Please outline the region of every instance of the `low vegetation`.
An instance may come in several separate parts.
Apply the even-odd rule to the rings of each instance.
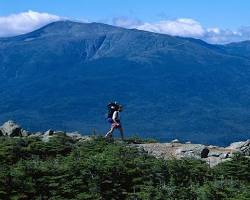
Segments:
[[[48,142],[44,142],[35,137],[21,138],[0,138],[0,199],[9,200],[41,199],[62,200],[79,200],[86,199],[93,200],[104,199],[108,200],[115,199],[147,200],[168,199],[216,199],[245,200],[250,199],[250,159],[237,154],[231,161],[222,163],[214,168],[210,168],[207,164],[200,160],[192,160],[188,159],[178,160],[167,160],[157,159],[140,150],[119,141],[107,141],[98,137],[92,140],[75,142],[71,138],[63,136],[56,136],[51,138]]]

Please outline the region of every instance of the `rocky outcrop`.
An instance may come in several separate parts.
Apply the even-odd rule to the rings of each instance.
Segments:
[[[250,156],[250,139],[246,140],[248,141],[235,142],[231,144],[231,145],[227,147],[229,149],[233,149],[241,153],[246,156]]]
[[[83,140],[82,141],[90,140],[93,139],[89,136],[84,136],[77,132],[69,133],[62,131],[55,131],[50,129],[45,132],[39,132],[31,133],[25,130],[19,125],[13,121],[6,121],[0,128],[0,137],[39,137],[42,141],[47,142],[52,138],[56,136],[63,136],[71,138],[72,140],[79,141]]]
[[[17,137],[29,136],[28,135],[29,133],[21,128],[21,126],[17,124],[13,121],[10,120],[10,121],[5,122],[0,128],[0,136]]]
[[[250,153],[250,140],[239,142],[232,143],[229,147],[223,148],[225,147],[211,146],[213,145],[207,146],[200,144],[193,144],[190,142],[183,144],[178,141],[179,140],[175,140],[169,143],[159,143],[139,144],[135,146],[144,150],[150,154],[158,158],[169,159],[175,158],[177,159],[184,158],[188,158],[201,159],[205,161],[212,167],[222,162],[230,160],[234,153],[240,153],[248,157]]]

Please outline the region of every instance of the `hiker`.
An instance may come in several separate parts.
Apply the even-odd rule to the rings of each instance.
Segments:
[[[121,135],[121,139],[124,140],[124,134],[120,119],[120,112],[122,112],[122,106],[117,104],[118,103],[113,103],[111,106],[109,103],[110,107],[109,113],[108,120],[111,124],[111,128],[107,134],[106,133],[105,138],[112,138],[112,135],[115,129],[118,129],[119,130]],[[112,117],[111,115],[112,112]]]

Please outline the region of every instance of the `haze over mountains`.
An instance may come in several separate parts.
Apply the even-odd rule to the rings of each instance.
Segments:
[[[116,100],[124,104],[125,108],[122,115],[125,128],[127,134],[137,134],[148,137],[153,137],[163,140],[177,138],[202,143],[208,143],[224,145],[237,140],[243,140],[250,137],[250,41],[225,45],[212,45],[196,39],[176,37],[131,29],[131,30],[98,23],[85,24],[67,21],[53,23],[33,32],[21,36],[0,39],[0,82],[1,86],[0,95],[0,123],[12,118],[31,130],[45,130],[49,128],[68,130],[78,130],[84,133],[88,133],[94,130],[105,132],[108,128],[104,117],[107,101]]]

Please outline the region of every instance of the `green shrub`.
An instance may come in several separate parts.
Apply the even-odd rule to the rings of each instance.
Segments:
[[[186,159],[178,160],[167,160],[157,159],[140,150],[125,143],[114,141],[107,141],[100,137],[96,137],[91,141],[76,142],[65,136],[51,137],[48,142],[44,142],[38,138],[0,138],[0,199],[52,199],[56,200],[83,199],[95,200],[100,199],[132,199],[147,199],[151,200],[164,199],[229,199],[233,200],[240,199],[249,199],[249,159],[238,155],[229,162],[224,162],[212,169],[205,163],[199,160]]]

